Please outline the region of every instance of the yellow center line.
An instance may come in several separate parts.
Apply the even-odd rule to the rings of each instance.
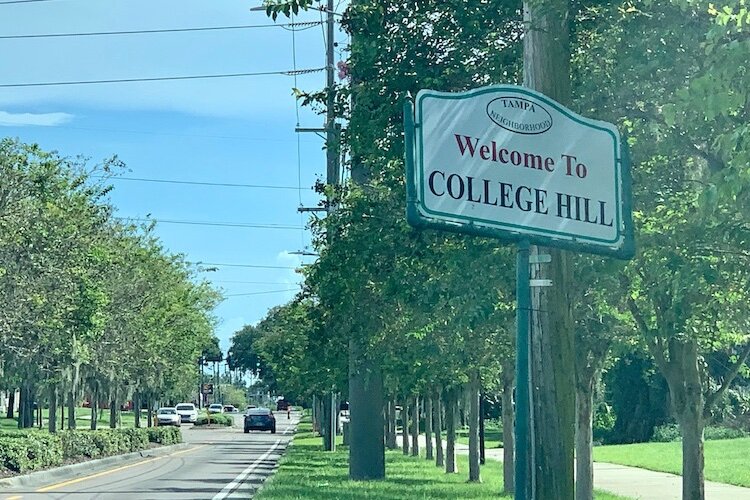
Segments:
[[[23,497],[20,495],[14,495],[16,496],[11,496],[6,498],[6,500],[19,500]]]
[[[165,458],[198,450],[208,445],[201,445],[196,447],[191,448],[163,456],[157,457],[127,465],[107,470],[101,472],[62,482],[53,484],[36,490],[36,492],[47,492],[67,486],[92,479],[100,477],[114,473],[131,468],[147,464]]]

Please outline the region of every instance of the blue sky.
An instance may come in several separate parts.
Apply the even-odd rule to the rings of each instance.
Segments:
[[[273,269],[225,267],[203,275],[230,295],[215,311],[220,322],[217,333],[225,349],[233,332],[262,318],[269,308],[290,300],[300,276],[293,269],[311,258],[288,254],[310,244],[309,232],[300,228],[307,221],[295,209],[301,202],[306,206],[317,205],[318,197],[309,187],[326,172],[322,141],[316,135],[302,134],[298,157],[293,77],[280,75],[221,79],[33,87],[1,87],[5,84],[259,72],[292,70],[294,53],[297,69],[320,68],[325,65],[324,33],[320,25],[294,33],[279,27],[198,32],[62,38],[1,39],[9,35],[67,33],[272,24],[263,12],[249,11],[261,1],[215,0],[52,0],[17,4],[0,4],[0,135],[32,142],[66,156],[86,156],[93,164],[116,154],[130,170],[122,176],[137,178],[284,186],[298,189],[259,189],[116,181],[111,200],[121,216],[189,221],[255,223],[285,226],[272,229],[203,226],[159,223],[156,232],[170,251],[185,254],[190,261],[282,267]],[[297,87],[317,91],[325,86],[325,73],[298,76]],[[299,121],[302,127],[322,127],[323,117],[302,108]],[[320,21],[320,12],[302,14],[296,21]]]

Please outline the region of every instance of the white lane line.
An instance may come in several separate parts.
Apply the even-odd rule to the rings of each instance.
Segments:
[[[260,457],[252,463],[235,478],[232,482],[228,484],[218,493],[213,498],[213,500],[221,500],[229,496],[234,490],[240,486],[247,476],[275,450],[281,442],[280,438]]]

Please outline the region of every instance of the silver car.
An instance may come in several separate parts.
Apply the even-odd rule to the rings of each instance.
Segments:
[[[176,405],[175,409],[180,416],[182,422],[195,423],[197,419],[198,412],[194,404],[190,403],[181,403]]]
[[[157,409],[157,422],[159,426],[169,425],[180,426],[181,424],[181,416],[177,412],[176,408],[172,407],[165,407]]]

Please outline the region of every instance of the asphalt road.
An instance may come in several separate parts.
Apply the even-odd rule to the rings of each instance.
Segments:
[[[236,415],[235,427],[224,429],[204,429],[183,426],[183,439],[191,446],[167,455],[149,458],[100,470],[93,470],[87,475],[58,480],[54,483],[11,489],[0,493],[1,500],[74,499],[110,499],[114,500],[133,499],[220,499],[250,498],[263,482],[273,471],[292,436],[298,417],[294,413],[289,421],[285,413],[279,412],[277,416],[277,433],[251,431],[248,435],[243,433],[241,415]]]

